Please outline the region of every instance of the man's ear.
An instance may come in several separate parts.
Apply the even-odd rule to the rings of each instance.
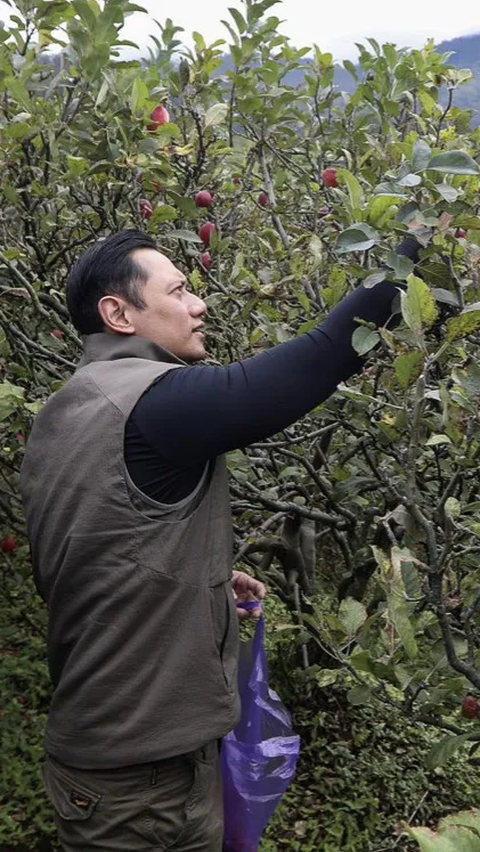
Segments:
[[[98,310],[104,326],[107,331],[124,334],[134,334],[135,330],[128,314],[128,305],[125,300],[120,297],[113,295],[103,296],[98,303]]]

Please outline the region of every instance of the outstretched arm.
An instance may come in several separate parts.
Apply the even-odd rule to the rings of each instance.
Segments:
[[[194,366],[170,371],[144,394],[132,414],[132,422],[147,444],[174,467],[184,469],[199,464],[230,450],[243,447],[277,433],[292,424],[330,396],[337,386],[362,368],[363,361],[353,349],[351,341],[359,317],[380,326],[385,324],[391,315],[392,303],[400,285],[390,282],[384,282],[369,290],[361,286],[344,298],[315,329],[285,343],[273,347],[253,357],[224,366]],[[415,256],[420,246],[410,238],[399,247],[399,253]]]

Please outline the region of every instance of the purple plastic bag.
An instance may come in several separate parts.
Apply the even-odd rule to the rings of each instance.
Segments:
[[[239,688],[242,706],[241,720],[235,729],[223,739],[221,757],[223,781],[225,826],[223,852],[256,852],[263,831],[294,775],[300,747],[300,737],[293,734],[290,715],[275,692],[268,687],[266,656],[263,643],[264,635],[264,619],[262,615],[256,626],[254,637],[250,641],[240,643],[239,668]],[[258,603],[253,603],[251,607],[258,607]],[[250,608],[248,604],[243,604],[243,608]]]

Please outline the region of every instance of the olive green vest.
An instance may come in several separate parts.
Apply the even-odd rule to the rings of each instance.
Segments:
[[[130,479],[124,461],[124,436],[126,421],[143,392],[172,368],[194,369],[143,337],[96,334],[85,337],[85,353],[74,375],[50,398],[35,420],[21,472],[21,485],[36,584],[49,609],[48,658],[54,689],[45,742],[47,752],[64,763],[84,769],[111,768],[155,761],[196,749],[229,731],[238,721],[239,705],[236,683],[238,631],[236,609],[231,588],[232,528],[225,459],[221,457],[207,466],[200,484],[190,496],[175,505],[161,505],[140,492]]]

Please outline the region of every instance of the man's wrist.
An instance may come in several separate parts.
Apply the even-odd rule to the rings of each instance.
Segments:
[[[419,259],[419,253],[422,247],[413,235],[408,235],[399,245],[396,250],[396,254],[408,257],[415,263],[417,263]]]

